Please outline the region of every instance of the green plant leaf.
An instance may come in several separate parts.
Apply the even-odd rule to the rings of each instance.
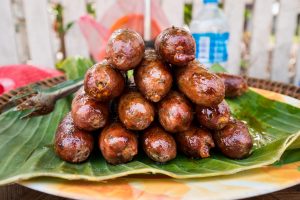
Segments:
[[[217,64],[213,64],[209,69],[211,71],[216,73],[219,72],[227,72],[225,68],[220,65],[221,64],[215,63]]]
[[[248,158],[241,160],[235,160],[224,157],[216,149],[212,153],[212,157],[205,159],[193,160],[179,154],[176,159],[166,164],[157,164],[149,159],[140,151],[139,156],[129,163],[115,166],[107,164],[97,148],[87,162],[80,164],[73,164],[67,163],[61,160],[54,154],[53,147],[53,140],[55,132],[60,120],[70,110],[70,101],[64,99],[59,101],[54,112],[49,115],[24,120],[20,120],[19,117],[22,113],[18,111],[11,110],[0,115],[0,184],[10,183],[22,179],[26,179],[41,176],[47,176],[58,177],[68,179],[83,179],[96,181],[114,178],[124,176],[129,174],[150,173],[159,173],[171,176],[177,178],[188,178],[205,177],[230,174],[245,170],[272,164],[277,161],[288,147],[299,137],[300,131],[300,109],[286,104],[267,99],[258,94],[253,91],[249,90],[246,94],[237,99],[227,100],[234,116],[248,123],[254,140],[254,146],[252,154]],[[293,158],[284,162],[294,161],[298,159],[295,155],[295,151],[299,149],[294,149]]]
[[[279,167],[285,164],[287,164],[295,162],[300,161],[300,149],[291,149],[293,150],[289,150],[285,151],[281,158],[272,165],[275,166],[279,166]]]
[[[80,57],[70,57],[57,64],[57,69],[61,70],[65,72],[68,79],[75,80],[73,79],[83,78],[85,73],[93,64],[92,60],[86,58]]]
[[[74,24],[76,22],[72,21],[68,23],[67,24],[64,29],[64,32],[66,33],[69,31],[67,30],[71,30],[70,29]]]

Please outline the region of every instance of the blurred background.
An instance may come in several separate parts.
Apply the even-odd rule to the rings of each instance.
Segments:
[[[126,27],[134,29],[144,34],[144,24],[145,2],[140,0],[30,0],[0,0],[0,66],[16,67],[15,64],[28,64],[47,71],[52,77],[58,73],[52,70],[60,66],[64,59],[76,56],[88,58],[96,62],[100,60],[105,56],[104,47],[111,32],[117,29]],[[228,25],[228,30],[230,34],[228,45],[228,59],[225,67],[230,73],[247,75],[255,77],[300,85],[300,0],[220,0],[218,6],[224,12]],[[161,30],[172,25],[184,27],[188,29],[192,20],[198,16],[204,6],[202,0],[151,0],[151,33],[150,38],[154,39]],[[0,67],[0,93],[1,91],[1,81],[4,88],[12,88],[5,77],[9,70],[2,72]],[[44,78],[49,76],[40,76]]]

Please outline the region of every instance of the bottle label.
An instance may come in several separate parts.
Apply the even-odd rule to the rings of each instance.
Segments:
[[[202,63],[212,63],[210,64],[217,63],[222,63],[227,61],[228,59],[228,54],[227,47],[229,36],[229,32],[224,32],[226,33],[194,33],[192,34],[195,40],[196,44],[196,58]]]

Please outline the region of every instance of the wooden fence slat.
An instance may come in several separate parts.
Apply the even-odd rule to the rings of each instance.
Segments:
[[[0,34],[1,32],[0,41],[0,65],[10,64],[14,64],[18,63],[17,47],[16,42],[15,35],[15,31],[13,18],[11,6],[11,1],[9,0],[1,0],[0,3],[0,11],[1,15],[0,20]]]
[[[252,24],[252,36],[250,46],[250,64],[249,75],[254,77],[261,78],[265,78],[265,79],[269,78],[269,73],[267,70],[269,63],[269,39],[271,30],[272,20],[272,5],[275,0],[259,0],[255,1],[253,17]]]
[[[203,6],[203,4],[201,0],[192,0],[193,6],[192,13],[192,17],[193,19],[196,18],[198,13],[199,13]]]
[[[184,23],[183,24],[184,20],[183,14],[184,10],[184,0],[175,0],[177,1],[171,0],[163,0],[161,6],[163,10],[171,25],[182,27]]]
[[[81,32],[78,24],[77,21],[82,15],[86,14],[86,6],[85,1],[63,0],[64,14],[64,26],[66,27],[69,23],[73,23],[70,29],[66,32],[65,37],[66,52],[67,56],[75,56],[79,55],[81,56],[88,57],[89,55],[87,44]]]
[[[288,68],[291,50],[292,42],[296,27],[297,21],[298,2],[294,0],[280,0],[280,7],[279,14],[277,20],[275,35],[276,36],[275,41],[275,46],[272,59],[271,78],[273,80],[284,82],[289,82],[289,75]]]
[[[232,0],[226,0],[225,3],[224,11],[228,21],[230,36],[228,46],[228,59],[227,68],[229,72],[235,74],[239,74],[240,72],[241,50],[241,44],[243,35],[244,17],[245,4],[245,0],[238,0],[240,1]]]
[[[297,57],[296,68],[295,70],[296,72],[294,80],[294,84],[298,86],[300,86],[300,43],[298,43],[299,47],[298,45],[298,53]],[[298,9],[298,13],[300,13],[300,3],[298,0],[298,7],[297,5]]]
[[[17,51],[19,62],[20,63],[26,63],[29,59],[29,54],[28,43],[26,27],[25,20],[23,5],[23,0],[14,0],[12,3],[12,8],[14,15],[14,17],[16,28],[15,36],[16,40],[17,47]]]
[[[109,7],[110,7],[117,1],[115,0],[96,0],[95,2],[95,6],[97,18],[97,20],[100,20],[103,16]]]
[[[25,0],[23,2],[25,14],[27,30],[27,34],[28,38],[29,48],[32,64],[43,66],[43,67],[54,68],[54,53],[52,47],[52,42],[50,41],[52,38],[50,34],[50,30],[51,26],[49,18],[48,7],[48,0]]]
[[[298,86],[300,86],[300,48],[298,50],[297,60],[296,67],[296,74],[294,80],[294,84]],[[300,44],[298,45],[300,46]]]

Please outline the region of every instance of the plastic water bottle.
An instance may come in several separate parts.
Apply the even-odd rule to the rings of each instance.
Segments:
[[[197,15],[195,19],[193,19],[190,25],[190,30],[196,42],[196,58],[202,63],[208,67],[216,63],[220,64],[224,67],[226,67],[226,63],[228,59],[228,54],[227,47],[229,36],[229,31],[228,24],[226,18],[224,14],[218,7],[218,0],[203,0],[204,6]]]

